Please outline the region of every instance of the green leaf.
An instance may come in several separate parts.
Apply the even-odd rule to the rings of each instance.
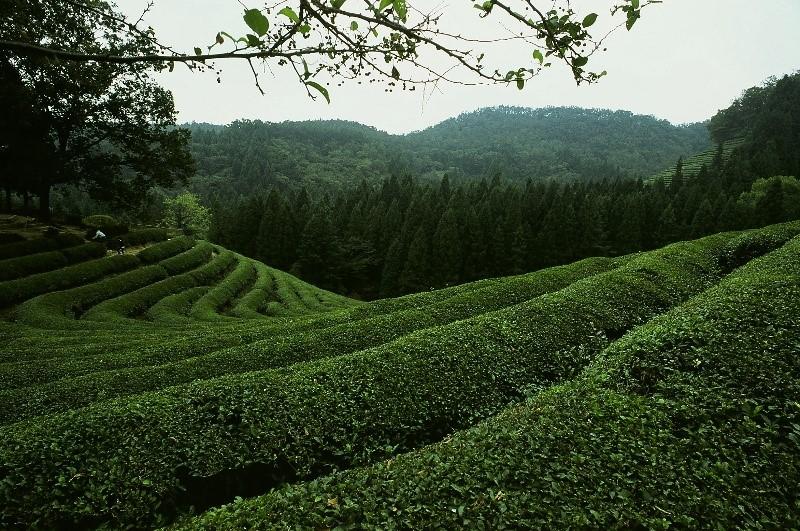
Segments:
[[[346,0],[332,0],[331,2],[332,6],[336,9],[340,9]]]
[[[584,57],[580,56],[573,59],[572,63],[574,67],[580,67],[585,66],[588,62],[588,57]]]
[[[630,31],[638,19],[639,17],[639,13],[637,10],[636,12],[632,12],[628,13],[628,15],[626,23],[626,28],[629,32]]]
[[[593,25],[596,21],[598,17],[597,13],[592,13],[588,15],[583,19],[582,25],[585,29]]]
[[[218,44],[222,44],[224,43],[224,39],[221,33],[217,33],[215,40],[216,43]]]
[[[534,50],[533,54],[533,58],[539,62],[541,64],[542,64],[544,60],[544,56],[540,50]]]
[[[292,22],[296,24],[300,21],[299,17],[294,10],[290,7],[286,6],[278,12],[279,15],[283,15],[287,17]]]
[[[399,79],[400,75],[400,74],[396,67],[394,66],[392,67],[391,76],[395,79]]]
[[[327,89],[322,86],[314,81],[306,81],[306,85],[310,86],[320,92],[326,100],[329,105],[330,103],[330,97]]]
[[[524,88],[525,82],[523,78],[519,77],[516,80],[516,85],[519,90],[521,90]]]
[[[639,9],[640,5],[640,0],[631,0],[631,5],[632,9],[636,10]]]
[[[381,0],[380,4],[379,5],[378,10],[381,11],[383,10],[390,5],[393,4],[394,0]]]
[[[247,34],[246,37],[246,42],[249,47],[257,47],[261,45],[262,41],[255,35],[251,34]]]
[[[246,10],[243,18],[245,22],[258,36],[262,36],[266,34],[269,28],[269,23],[267,18],[257,9],[250,9]]]
[[[201,48],[197,47],[194,47],[194,51],[197,56],[202,55],[202,51]]]
[[[407,15],[407,9],[406,0],[393,0],[394,10],[400,19],[405,22]]]
[[[358,24],[355,20],[351,22],[350,29],[353,31],[357,31],[358,29]]]
[[[299,25],[298,31],[304,35],[308,34],[311,30],[311,26],[308,24],[304,24],[300,26]]]

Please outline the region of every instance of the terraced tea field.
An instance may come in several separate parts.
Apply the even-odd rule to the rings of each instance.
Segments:
[[[690,179],[696,177],[704,165],[707,169],[711,169],[720,146],[715,147],[687,158],[682,161],[682,173],[684,180]],[[667,185],[671,184],[677,170],[677,162],[676,164],[654,175],[647,179],[648,182],[662,181]],[[722,162],[726,161],[731,155],[734,150],[744,144],[744,138],[739,138],[726,141],[722,143]]]
[[[792,528],[800,521],[800,221],[741,233],[725,233],[620,258],[595,258],[514,277],[489,280],[365,304],[319,289],[288,274],[209,243],[184,237],[148,244],[136,254],[108,257],[101,246],[65,237],[0,245],[0,436],[0,527],[53,529],[106,527],[214,529],[451,529],[641,527]]]

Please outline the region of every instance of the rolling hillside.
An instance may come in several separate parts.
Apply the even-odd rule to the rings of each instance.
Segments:
[[[800,222],[751,231],[725,233],[619,258],[592,258],[561,267],[362,304],[310,286],[289,275],[206,242],[180,238],[149,245],[135,255],[103,256],[96,245],[70,239],[27,241],[2,245],[0,295],[7,320],[0,323],[0,526],[45,528],[152,527],[172,523],[189,528],[431,528],[475,528],[646,526],[793,527],[800,521],[796,486],[800,480],[799,350],[800,324]]]
[[[681,159],[681,174],[684,180],[689,180],[697,177],[703,167],[710,170],[713,166],[718,155],[720,168],[727,162],[734,150],[742,146],[745,142],[743,138],[735,139],[724,141],[712,148],[684,159]],[[661,179],[665,184],[671,185],[678,169],[677,161],[675,164],[652,176],[647,179],[648,182],[654,182]]]
[[[292,189],[304,185],[310,188],[332,189],[357,185],[360,181],[376,182],[393,175],[407,174],[438,181],[447,173],[454,182],[488,179],[498,175],[519,182],[553,179],[565,181],[584,181],[625,176],[639,177],[649,175],[673,163],[682,155],[701,151],[711,144],[704,124],[677,126],[651,116],[635,115],[631,112],[573,108],[540,108],[496,107],[466,113],[421,131],[403,135],[392,135],[358,123],[339,121],[323,121],[268,123],[257,121],[238,121],[226,126],[187,124],[192,133],[191,149],[199,170],[193,186],[208,197],[235,195],[254,192],[274,186]]]

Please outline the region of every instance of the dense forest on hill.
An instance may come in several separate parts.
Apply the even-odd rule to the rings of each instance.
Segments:
[[[459,184],[447,177],[438,182],[412,177],[390,177],[377,186],[365,179],[359,186],[316,196],[305,188],[295,191],[274,187],[270,192],[232,200],[219,199],[212,204],[215,214],[211,237],[223,245],[293,273],[322,287],[365,298],[403,294],[489,277],[521,273],[590,256],[621,254],[660,247],[667,243],[715,232],[779,222],[800,216],[800,187],[792,177],[765,179],[777,175],[797,175],[800,122],[795,109],[800,91],[800,76],[795,75],[747,91],[733,106],[713,118],[711,130],[720,141],[719,131],[724,127],[732,137],[745,139],[735,150],[712,158],[707,168],[704,164],[692,178],[671,179],[669,187],[661,179],[650,183],[624,178],[564,182],[530,180],[524,184],[500,177]],[[445,122],[447,129],[454,129],[460,121],[470,122],[484,113]],[[751,95],[754,90],[761,95],[754,110]]]
[[[752,193],[742,195],[749,183],[722,179],[715,167],[703,177],[678,186],[646,185],[640,181],[622,180],[564,185],[556,183],[518,185],[499,180],[453,187],[446,178],[436,186],[408,178],[390,178],[376,188],[363,184],[359,188],[312,201],[304,190],[294,194],[273,190],[265,197],[258,196],[217,207],[211,238],[225,246],[295,274],[319,286],[360,298],[386,297],[453,285],[471,280],[522,273],[591,256],[612,256],[656,248],[668,243],[711,233],[794,219],[800,216],[800,184],[793,178],[762,180]]]
[[[515,181],[556,179],[566,181],[584,181],[631,176],[644,176],[656,172],[684,155],[705,149],[710,145],[707,129],[701,124],[675,126],[666,121],[622,111],[558,108],[531,109],[500,106],[463,114],[422,131],[401,136],[391,135],[357,123],[338,121],[267,123],[256,121],[238,121],[226,126],[193,123],[186,126],[192,131],[191,150],[198,167],[193,187],[205,195],[236,196],[275,186],[291,190],[303,185],[313,189],[354,186],[364,179],[373,183],[395,174],[406,173],[438,182],[446,173],[453,183],[490,178],[496,175]]]

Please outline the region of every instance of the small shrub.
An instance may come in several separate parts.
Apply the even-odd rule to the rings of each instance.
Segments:
[[[163,241],[167,239],[167,230],[160,228],[146,228],[128,232],[128,233],[121,236],[124,245],[129,246],[141,245],[147,243]]]
[[[67,265],[67,260],[61,252],[55,251],[40,253],[2,260],[0,260],[0,281],[12,280],[32,274],[53,270]]]
[[[0,283],[0,307],[26,300],[42,294],[72,288],[78,285],[95,281],[107,275],[131,269],[140,264],[137,258],[131,255],[112,256],[78,264],[53,271],[31,275],[15,280]]]
[[[178,254],[191,248],[194,244],[194,239],[182,236],[152,245],[140,251],[137,255],[142,262],[150,264],[155,263]]]
[[[54,250],[77,245],[84,243],[84,239],[73,234],[60,234],[52,238],[41,238],[26,240],[0,245],[0,260],[4,259],[21,257],[22,256]]]
[[[128,232],[128,225],[109,215],[94,215],[83,218],[82,223],[87,229],[87,237],[90,238],[99,230],[103,232],[108,237],[118,236]]]

